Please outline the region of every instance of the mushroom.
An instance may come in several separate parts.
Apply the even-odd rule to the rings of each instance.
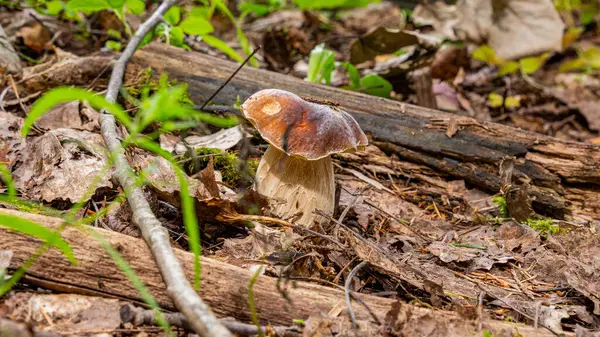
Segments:
[[[290,92],[276,89],[265,89],[254,94],[242,104],[241,109],[244,115],[254,126],[269,145],[258,166],[255,181],[256,192],[272,200],[271,209],[274,214],[284,219],[289,219],[301,213],[300,217],[295,219],[298,224],[308,227],[327,219],[313,213],[316,208],[330,214],[334,211],[335,191],[333,165],[330,155],[338,153],[354,151],[367,145],[368,139],[358,124],[351,115],[337,107],[307,101]]]

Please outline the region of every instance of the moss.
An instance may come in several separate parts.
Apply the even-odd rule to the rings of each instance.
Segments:
[[[220,171],[224,182],[229,185],[235,187],[242,178],[242,174],[239,169],[240,165],[240,160],[235,154],[222,151],[223,150],[212,148],[197,148],[196,155],[204,157],[197,158],[197,161],[192,161],[193,163],[190,167],[191,171],[196,172],[205,168],[208,164],[210,159],[208,155],[214,155],[214,169]],[[247,167],[251,176],[255,175],[258,165],[258,161],[252,160],[247,160]]]
[[[59,210],[49,207],[37,202],[18,199],[16,198],[10,200],[8,199],[0,200],[0,205],[3,204],[9,205],[13,207],[17,210],[26,213],[37,214],[55,217],[62,217],[63,213]]]
[[[499,195],[492,197],[492,200],[499,208],[500,215],[505,218],[508,218],[509,216],[507,205],[506,201],[504,197],[500,195]]]
[[[561,233],[561,229],[559,225],[552,223],[552,219],[528,219],[525,223],[530,227],[536,231],[542,233],[546,233],[554,235]]]

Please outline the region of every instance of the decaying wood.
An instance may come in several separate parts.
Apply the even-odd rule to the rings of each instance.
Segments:
[[[55,291],[115,297],[140,302],[142,297],[121,272],[107,253],[86,231],[75,228],[68,228],[62,231],[63,238],[71,245],[78,262],[73,266],[55,249],[48,250],[27,270],[24,280]],[[263,323],[287,325],[294,319],[305,319],[312,314],[326,314],[334,308],[345,308],[343,291],[309,283],[298,282],[286,289],[292,302],[287,301],[277,289],[277,279],[261,276],[253,288],[257,313]],[[247,270],[208,258],[202,258],[202,285],[199,293],[218,315],[233,317],[246,323],[251,321],[248,303],[248,287],[252,274]],[[421,322],[410,317],[426,317],[433,331],[448,331],[448,335],[473,335],[477,330],[477,323],[452,312],[425,309],[407,304],[398,304],[393,308],[394,300],[366,295],[361,295],[363,299],[381,321],[386,321],[386,314],[390,323],[397,324],[397,329],[419,331],[423,328]],[[142,240],[111,231],[96,229],[123,256],[163,308],[173,310],[174,306],[170,299],[148,248]],[[9,269],[20,267],[42,244],[32,237],[0,228],[0,250],[10,250],[14,253]],[[523,336],[534,335],[536,330],[529,326],[484,319],[482,327],[492,332],[494,336],[510,336],[517,330]],[[57,229],[61,223],[61,219],[4,209],[0,209],[0,214],[12,214],[37,222],[51,229]],[[177,257],[184,267],[188,279],[193,279],[193,257],[191,253],[175,250]],[[368,320],[372,317],[363,306],[354,303],[353,308],[358,320]],[[538,336],[553,336],[546,330],[538,329]],[[347,315],[344,309],[341,315]]]
[[[433,83],[429,67],[425,67],[413,71],[410,77],[413,87],[416,93],[418,105],[421,106],[434,109],[437,109],[437,103],[435,95],[433,91]]]
[[[370,133],[375,144],[388,153],[395,153],[403,160],[427,166],[444,175],[450,180],[463,179],[469,184],[490,193],[499,193],[500,185],[498,168],[501,159],[507,156],[516,156],[513,183],[529,182],[529,193],[536,211],[559,218],[582,215],[600,219],[600,145],[565,141],[494,123],[480,122],[473,119],[350,91],[309,83],[293,77],[253,68],[246,67],[214,98],[214,103],[232,105],[238,98],[243,101],[256,91],[266,88],[276,88],[291,91],[301,96],[337,102],[357,120],[365,132]],[[192,99],[201,103],[230,75],[237,64],[203,54],[188,52],[161,44],[152,44],[136,53],[128,70],[129,76],[134,76],[144,69],[153,68],[156,74],[167,72],[171,78],[188,84]]]

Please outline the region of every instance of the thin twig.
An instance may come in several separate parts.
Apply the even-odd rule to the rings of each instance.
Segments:
[[[316,210],[312,213],[325,217],[334,222],[356,237],[357,239],[381,254],[390,260],[401,265],[405,264],[399,260],[388,251],[378,246],[372,242],[362,236],[351,229],[346,225],[340,222],[334,218],[330,215],[320,210]]]
[[[303,232],[320,237],[338,245],[344,249],[348,248],[340,242],[331,237],[309,229],[299,225],[280,219],[265,216],[251,215],[240,214],[238,215],[232,216],[227,220],[233,220],[237,221],[241,220],[250,221],[267,222],[277,224],[281,226],[290,227],[299,231]]]
[[[231,80],[244,66],[254,55],[254,54],[260,50],[260,46],[258,46],[244,61],[230,76],[204,103],[200,108],[200,110],[203,110],[212,99],[228,84]]]
[[[410,224],[411,223],[406,220],[402,219],[386,211],[367,200],[363,201],[368,205],[385,214],[393,219],[401,225],[419,237],[427,242],[431,242],[432,240],[426,237],[422,234],[411,228],[408,224]]]
[[[169,295],[178,309],[183,313],[190,323],[193,330],[201,336],[224,336],[231,337],[232,335],[215,317],[208,305],[204,303],[189,283],[175,254],[170,244],[169,235],[167,231],[153,213],[148,202],[145,197],[141,188],[137,185],[135,177],[125,155],[125,151],[119,140],[114,116],[102,112],[100,119],[102,134],[108,149],[113,156],[115,168],[115,176],[125,191],[132,213],[133,222],[140,228],[143,237],[153,254]],[[120,87],[121,87],[126,66],[142,40],[162,19],[162,15],[178,0],[165,0],[148,19],[138,29],[113,67],[105,98],[110,102],[116,102]]]
[[[541,323],[537,323],[538,320],[511,305],[507,302],[501,298],[494,295],[485,289],[485,288],[482,284],[478,283],[476,283],[479,288],[483,291],[487,293],[488,295],[501,302],[509,308],[529,319],[533,321],[534,321],[535,324],[538,324],[549,331],[556,336],[560,337],[564,337],[565,335],[563,333],[559,333],[555,331],[551,328]]]
[[[131,323],[135,326],[150,325],[158,325],[154,311],[141,308],[128,303],[121,307],[120,311],[121,319],[124,323]],[[238,335],[245,336],[253,336],[258,333],[258,329],[255,325],[243,323],[230,319],[220,319],[219,321],[232,332]],[[170,325],[180,327],[187,330],[191,330],[190,325],[186,317],[180,313],[165,313],[164,316]],[[299,336],[300,334],[298,330],[292,327],[274,326],[265,327],[261,326],[261,331],[267,334],[269,330],[274,331],[279,336]]]
[[[354,311],[352,309],[350,297],[350,293],[351,293],[349,288],[352,280],[356,273],[361,269],[369,263],[366,261],[364,261],[359,264],[351,271],[346,279],[345,284],[345,298],[349,313],[353,326],[354,329],[358,328]]]

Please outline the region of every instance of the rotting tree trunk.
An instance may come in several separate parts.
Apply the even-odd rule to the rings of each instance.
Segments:
[[[530,186],[529,193],[536,211],[559,218],[582,215],[600,219],[600,146],[592,144],[571,142],[489,122],[479,122],[473,119],[350,91],[309,83],[293,77],[248,67],[244,67],[224,89],[214,98],[214,103],[232,105],[238,97],[243,101],[256,91],[267,88],[277,88],[290,91],[305,97],[337,102],[357,120],[365,132],[371,134],[374,143],[386,152],[398,155],[401,159],[427,166],[445,175],[449,180],[462,179],[472,186],[491,193],[499,193],[500,183],[498,170],[500,159],[509,156],[516,157],[514,182],[528,182]],[[200,103],[207,99],[233,72],[238,64],[199,53],[189,52],[162,44],[152,44],[137,52],[128,69],[129,76],[135,76],[143,69],[150,67],[155,70],[155,74],[165,72],[171,78],[188,84],[192,99]]]
[[[62,237],[72,246],[78,265],[71,265],[57,249],[49,249],[25,272],[25,281],[54,291],[113,297],[141,302],[141,297],[128,279],[118,268],[108,254],[92,236],[85,231],[74,228],[67,228],[62,231]],[[261,275],[253,288],[257,313],[264,323],[290,325],[293,319],[305,319],[312,314],[326,314],[336,307],[345,308],[343,291],[305,282],[297,282],[287,288],[291,303],[287,301],[277,289],[277,279]],[[202,282],[200,294],[216,313],[223,316],[231,316],[246,323],[251,321],[247,297],[249,284],[252,274],[247,270],[208,258],[202,258]],[[120,253],[163,308],[173,310],[174,306],[169,297],[148,247],[142,240],[118,233],[101,229],[95,229]],[[406,304],[401,304],[393,310],[398,318],[390,318],[389,322],[402,331],[419,331],[424,328],[422,319],[427,319],[427,331],[444,331],[442,335],[455,336],[475,335],[479,322],[469,320],[453,312],[426,309]],[[14,252],[9,268],[16,269],[37,251],[42,242],[29,236],[7,230],[0,226],[0,249]],[[533,336],[537,334],[533,327],[482,318],[481,327],[492,332],[494,336],[512,336],[517,330],[523,336]],[[0,209],[0,214],[16,215],[55,230],[61,225],[62,219],[4,209]],[[373,312],[383,321],[392,308],[393,300],[366,295],[360,295]],[[189,279],[193,279],[193,254],[179,250],[174,250]],[[369,320],[370,316],[364,306],[354,303],[353,308],[359,320]],[[538,329],[537,336],[553,336],[548,330]],[[342,315],[347,314],[344,308]]]

